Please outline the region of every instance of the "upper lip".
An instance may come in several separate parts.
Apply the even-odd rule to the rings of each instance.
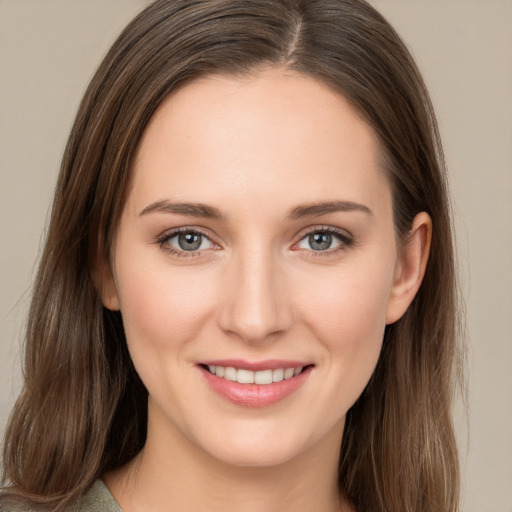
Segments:
[[[270,359],[259,361],[251,361],[239,359],[217,359],[213,360],[208,360],[202,361],[198,364],[210,366],[211,365],[226,367],[234,367],[238,369],[242,369],[256,371],[292,368],[303,367],[313,364],[311,362],[296,360]]]

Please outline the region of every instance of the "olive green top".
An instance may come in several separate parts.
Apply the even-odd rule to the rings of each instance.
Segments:
[[[122,512],[122,510],[108,490],[102,480],[96,480],[89,490],[73,505],[69,507],[68,512]],[[7,501],[5,502],[0,499],[0,512],[39,512],[46,509],[36,508]]]

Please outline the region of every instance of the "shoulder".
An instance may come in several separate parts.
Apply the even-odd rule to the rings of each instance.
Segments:
[[[20,503],[4,496],[0,496],[0,512],[38,512],[44,510],[32,505],[28,505]]]
[[[103,481],[98,479],[94,483],[86,494],[71,507],[70,507],[69,512],[122,512],[122,510],[106,487]]]
[[[0,497],[0,512],[48,512],[40,508],[30,505],[23,504],[4,497]]]
[[[96,480],[88,491],[75,503],[66,510],[69,512],[123,512],[108,490],[102,480]],[[29,505],[25,505],[8,500],[4,500],[0,499],[0,512],[50,512],[48,509]]]

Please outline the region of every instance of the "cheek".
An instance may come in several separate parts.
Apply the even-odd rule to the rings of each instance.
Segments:
[[[192,400],[195,395],[197,382],[188,382],[186,394],[173,384],[173,376],[184,375],[183,370],[187,373],[192,362],[190,355],[191,342],[200,337],[200,330],[211,313],[211,305],[215,303],[211,286],[207,287],[200,272],[191,273],[189,269],[171,269],[166,265],[144,265],[144,271],[134,270],[138,267],[132,263],[118,269],[118,280],[122,284],[118,290],[124,327],[129,351],[135,367],[150,395],[164,409],[168,408],[165,404],[173,404],[173,409],[178,404]]]
[[[381,350],[386,321],[386,308],[392,282],[393,264],[380,261],[372,265],[363,265],[357,269],[351,267],[336,269],[336,273],[332,273],[323,288],[307,286],[309,293],[302,292],[303,315],[307,320],[310,331],[314,332],[316,337],[325,346],[326,362],[332,375],[333,391],[344,403],[340,405],[345,410],[353,404],[365,387],[376,365]],[[339,388],[344,390],[343,397],[339,393]]]
[[[316,328],[325,334],[324,338],[331,340],[339,340],[334,344],[342,346],[346,343],[357,343],[364,344],[366,338],[365,333],[377,332],[382,333],[384,328],[386,308],[392,282],[393,266],[382,262],[372,265],[362,265],[358,268],[349,267],[337,269],[329,273],[323,281],[324,285],[320,286],[312,281],[306,285],[300,294],[305,314]]]
[[[129,269],[136,267],[128,262],[125,268],[118,268],[118,281],[123,284],[118,288],[122,317],[130,350],[136,349],[141,344],[146,351],[152,348],[159,350],[171,349],[174,351],[189,340],[195,337],[201,323],[201,318],[208,314],[212,300],[212,290],[205,285],[205,280],[197,273],[192,273],[188,270],[170,272],[169,267],[163,268],[157,265],[149,266],[142,272],[130,273]]]

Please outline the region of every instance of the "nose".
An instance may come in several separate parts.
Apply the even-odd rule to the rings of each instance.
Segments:
[[[219,324],[222,330],[231,335],[235,335],[247,343],[258,343],[285,333],[291,326],[293,321],[291,304],[279,264],[270,254],[248,250],[234,258],[225,277],[225,284],[220,302],[219,317]]]

